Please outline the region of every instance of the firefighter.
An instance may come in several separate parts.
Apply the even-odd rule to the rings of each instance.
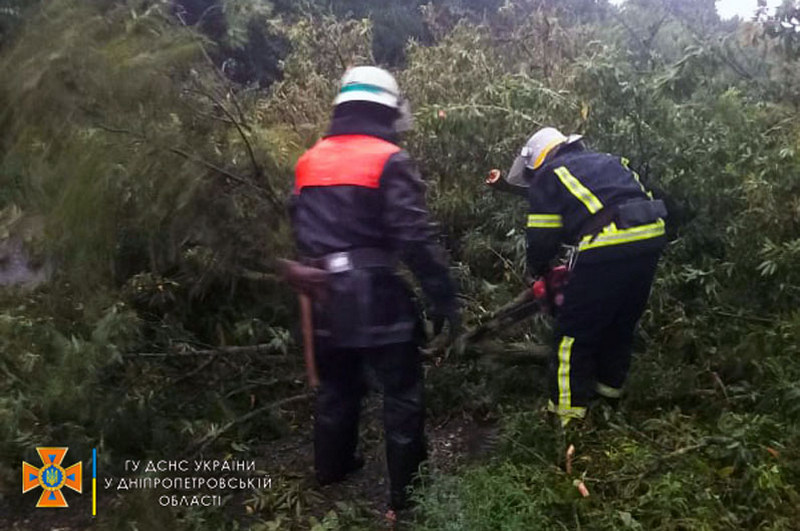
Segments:
[[[526,187],[529,206],[527,221],[527,265],[532,276],[537,277],[547,274],[563,244],[572,246],[571,271],[555,321],[556,348],[550,366],[548,410],[557,415],[564,427],[573,419],[583,419],[590,401],[598,395],[617,405],[630,365],[634,329],[645,308],[660,255],[666,243],[665,228],[666,207],[647,191],[625,158],[586,149],[579,135],[566,136],[555,128],[547,127],[536,132],[523,147],[507,177],[510,185]]]
[[[437,244],[425,200],[426,187],[408,153],[397,145],[400,134],[411,127],[411,114],[391,73],[377,67],[363,66],[349,69],[342,79],[328,133],[299,159],[290,210],[297,250],[306,264],[326,271],[328,279],[324,297],[317,297],[313,304],[315,358],[320,381],[315,407],[314,441],[316,478],[323,485],[337,482],[364,464],[357,451],[360,404],[366,389],[365,370],[375,377],[383,391],[383,413],[390,492],[390,512],[407,506],[407,488],[425,457],[423,383],[420,348],[421,322],[411,291],[394,270],[402,260],[419,281],[429,303],[429,313],[438,332],[447,320],[452,335],[459,322],[454,286],[443,249]]]

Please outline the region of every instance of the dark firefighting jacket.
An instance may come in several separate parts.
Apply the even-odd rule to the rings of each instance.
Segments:
[[[629,168],[627,159],[583,149],[579,144],[564,147],[534,173],[528,190],[529,208],[527,223],[527,260],[530,273],[538,277],[546,272],[552,259],[557,256],[563,244],[577,246],[577,260],[581,262],[594,262],[621,259],[661,250],[666,242],[663,202],[656,201],[641,183],[637,174]]]
[[[330,344],[341,347],[365,347],[419,340],[419,313],[410,289],[394,270],[397,261],[403,261],[419,281],[434,315],[449,316],[455,312],[455,291],[444,252],[436,243],[425,200],[426,187],[408,154],[396,145],[393,130],[366,116],[347,115],[334,118],[329,133],[301,157],[296,166],[296,178],[290,211],[297,248],[302,258],[328,269],[330,273],[326,297],[314,301],[314,327],[316,336],[324,336]]]

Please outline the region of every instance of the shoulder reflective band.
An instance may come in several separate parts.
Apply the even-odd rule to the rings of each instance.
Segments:
[[[340,93],[344,93],[356,91],[370,92],[371,93],[380,94],[385,93],[397,97],[398,95],[391,91],[382,87],[376,85],[361,83],[354,83],[346,85],[341,88]]]
[[[559,228],[563,227],[562,217],[558,214],[528,214],[527,228]]]
[[[554,172],[567,189],[579,200],[583,203],[591,214],[594,214],[603,208],[603,205],[595,195],[580,182],[577,178],[572,175],[566,167],[562,166],[554,170]]]
[[[579,244],[578,249],[580,251],[596,248],[633,242],[657,237],[665,234],[665,224],[663,219],[658,219],[656,222],[626,229],[617,229],[615,223],[610,224],[592,240],[592,236],[588,235],[583,238]]]
[[[621,157],[621,163],[626,169],[630,171],[643,192],[648,196],[651,200],[654,199],[652,192],[648,191],[641,182],[640,178],[637,172],[631,169],[629,166],[630,160],[624,157]]]

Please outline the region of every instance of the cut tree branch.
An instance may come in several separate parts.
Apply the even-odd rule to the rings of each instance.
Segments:
[[[283,353],[275,351],[277,349],[269,344],[257,344],[259,345],[245,346],[222,347],[204,350],[195,350],[167,352],[134,353],[125,355],[126,358],[154,358],[177,357],[214,356],[222,354],[240,355],[257,354],[268,354],[277,358],[279,356],[284,357]]]
[[[244,124],[247,129],[249,129],[248,121],[236,97],[230,81],[224,73],[216,64],[208,52],[204,44],[202,36],[196,32],[199,46],[204,57],[216,75],[227,90],[227,94],[230,98],[239,116],[240,123]],[[178,19],[184,27],[189,27],[183,18],[179,16]],[[207,11],[211,10],[211,7],[202,14],[203,18]]]
[[[265,175],[263,169],[256,159],[255,153],[251,143],[244,130],[243,126],[229,110],[225,106],[221,101],[203,87],[199,81],[195,80],[196,85],[199,87],[195,92],[207,98],[223,112],[230,121],[236,128],[245,145],[245,147],[252,165],[255,176],[260,179]],[[272,189],[268,188],[271,195],[276,198],[276,195]]]
[[[306,393],[282,399],[253,410],[229,422],[218,430],[203,437],[195,446],[195,455],[200,453],[207,447],[233,428],[246,422],[258,416],[292,404],[304,401],[313,396],[310,393]]]

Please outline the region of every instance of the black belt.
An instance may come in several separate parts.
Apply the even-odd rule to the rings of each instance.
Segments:
[[[324,270],[330,273],[340,273],[356,269],[369,268],[394,268],[397,264],[397,258],[387,250],[380,248],[363,247],[341,252],[333,253],[316,258],[304,258],[302,261],[304,264]]]

